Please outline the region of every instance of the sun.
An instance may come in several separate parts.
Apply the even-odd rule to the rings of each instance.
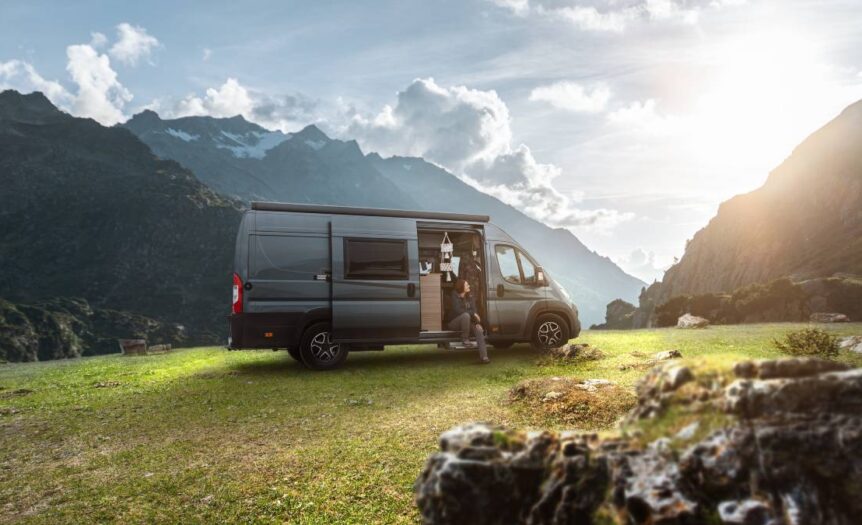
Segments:
[[[814,39],[806,38],[805,33],[771,30],[741,37],[717,46],[712,50],[708,60],[715,76],[708,89],[697,101],[689,119],[689,149],[700,162],[720,164],[727,172],[729,192],[747,191],[758,186],[770,170],[780,163],[805,136],[822,123],[824,103],[834,96],[835,84],[830,77],[831,71],[820,55]]]

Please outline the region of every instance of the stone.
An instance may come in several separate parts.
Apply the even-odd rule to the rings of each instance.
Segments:
[[[677,328],[706,328],[709,324],[709,320],[701,317],[696,316],[686,313],[678,318],[677,324]]]
[[[654,355],[652,359],[655,361],[663,361],[682,358],[682,355],[680,351],[675,349],[659,352]]]
[[[837,323],[850,322],[849,316],[839,313],[816,312],[810,315],[810,322],[817,323]]]
[[[543,402],[547,402],[556,400],[562,397],[563,394],[559,392],[555,391],[550,391],[543,396],[542,399]]]
[[[748,499],[744,500],[734,500],[721,502],[718,506],[719,516],[724,524],[731,525],[768,525],[773,518],[768,504],[762,501],[755,499]]]
[[[862,498],[857,497],[862,478],[862,368],[836,369],[826,361],[792,359],[752,362],[735,366],[737,378],[729,386],[714,378],[714,371],[700,378],[694,370],[672,365],[655,367],[638,385],[638,408],[660,399],[672,404],[683,403],[679,392],[665,390],[675,374],[691,375],[700,389],[708,389],[711,410],[727,410],[723,417],[702,418],[679,431],[673,439],[661,437],[643,446],[643,431],[626,432],[619,437],[600,437],[595,434],[538,432],[527,434],[482,424],[459,427],[443,434],[440,451],[430,457],[415,484],[416,500],[423,522],[431,524],[563,524],[624,523],[638,525],[675,525],[713,523],[740,525],[853,524],[862,513]],[[706,436],[692,443],[704,425],[711,425]],[[691,405],[679,404],[677,411],[691,411]]]
[[[843,337],[839,339],[839,347],[854,353],[862,354],[862,336],[851,336]]]

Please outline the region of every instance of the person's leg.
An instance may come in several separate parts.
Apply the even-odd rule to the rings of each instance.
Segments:
[[[462,341],[468,341],[470,336],[470,313],[464,312],[450,321],[448,325],[449,330],[456,330],[461,332]]]
[[[484,337],[484,331],[482,325],[478,323],[473,324],[473,329],[477,344],[480,358],[483,362],[488,360],[487,352]]]

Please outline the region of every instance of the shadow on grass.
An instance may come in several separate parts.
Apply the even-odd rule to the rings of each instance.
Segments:
[[[536,359],[539,355],[530,349],[529,345],[516,345],[508,349],[489,349],[490,365],[481,365],[478,360],[478,353],[474,350],[449,350],[439,349],[432,346],[412,349],[355,352],[350,355],[341,368],[326,373],[328,374],[355,371],[389,371],[396,368],[424,367],[445,368],[461,368],[467,366],[483,367],[495,370],[501,364],[508,364]],[[307,369],[300,363],[281,352],[282,359],[233,364],[230,368],[244,375],[268,375],[291,376],[299,374],[315,373]]]

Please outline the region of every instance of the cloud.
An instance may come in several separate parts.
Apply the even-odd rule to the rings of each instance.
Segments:
[[[212,54],[212,50],[208,48],[204,48],[203,50],[202,57],[203,61],[207,61],[211,58]]]
[[[110,61],[107,55],[98,53],[92,46],[85,44],[67,46],[67,70],[78,87],[78,91],[71,106],[74,115],[90,117],[106,125],[112,125],[125,120],[123,108],[126,103],[132,100],[132,95],[117,79],[117,74],[111,67]]]
[[[293,131],[310,123],[317,121],[322,117],[318,114],[319,104],[316,100],[299,94],[271,95],[243,86],[237,78],[229,77],[220,87],[206,89],[203,95],[191,94],[172,104],[164,101],[156,101],[153,106],[159,108],[162,115],[169,118],[175,118],[187,116],[209,116],[221,118],[239,115],[268,129],[278,129],[285,132]]]
[[[677,117],[660,114],[657,109],[657,103],[655,99],[648,99],[644,101],[634,101],[608,114],[608,121],[612,124],[624,129],[642,132],[651,135],[667,135],[679,131],[684,122]]]
[[[117,26],[117,34],[118,38],[109,51],[110,56],[127,65],[134,66],[142,59],[149,60],[152,50],[160,45],[158,39],[148,34],[144,28],[123,22]]]
[[[551,164],[538,163],[527,146],[522,144],[512,151],[496,157],[491,162],[479,162],[467,168],[464,179],[476,188],[489,194],[539,220],[555,227],[594,227],[598,229],[607,229],[632,218],[633,214],[626,214],[607,209],[583,210],[577,208],[574,201],[554,188],[552,181],[561,174],[560,168]]]
[[[641,248],[637,248],[631,252],[628,256],[619,258],[615,261],[624,271],[641,279],[648,283],[662,279],[665,271],[671,266],[672,260],[661,262],[654,252],[645,250]]]
[[[376,116],[369,118],[355,113],[346,133],[362,137],[367,148],[383,153],[419,156],[461,172],[464,166],[480,160],[490,160],[509,150],[511,139],[510,118],[508,108],[494,91],[480,91],[461,86],[441,87],[431,78],[414,80],[406,89],[398,93],[395,107],[387,106]]]
[[[494,91],[482,91],[461,86],[443,87],[430,78],[415,80],[399,94],[395,106],[386,106],[376,115],[367,116],[351,109],[349,123],[339,132],[344,136],[358,139],[366,150],[380,152],[385,155],[421,156],[448,169],[478,189],[494,196],[535,218],[554,226],[608,228],[633,216],[612,210],[581,210],[574,200],[558,191],[553,185],[553,180],[562,174],[556,165],[538,163],[527,145],[513,146],[510,114],[506,105]]]
[[[544,101],[557,108],[575,112],[595,113],[604,111],[611,96],[611,90],[606,85],[596,85],[590,90],[574,82],[566,81],[561,81],[556,83],[535,88],[530,92],[529,101]]]
[[[91,32],[91,40],[89,44],[92,47],[97,49],[103,47],[107,42],[107,37],[103,33],[99,32]]]
[[[593,2],[597,5],[585,5],[581,4],[561,5],[557,2],[549,5],[542,1],[520,0],[489,0],[494,4],[522,17],[532,13],[537,15],[570,23],[581,31],[623,33],[632,23],[647,21],[669,22],[690,25],[697,24],[701,12],[707,8],[717,9],[742,4],[747,0],[641,0],[633,2],[623,3],[613,0]]]
[[[23,93],[28,93],[34,91],[41,91],[53,103],[59,107],[68,107],[74,99],[73,95],[57,81],[48,80],[41,76],[31,64],[17,59],[4,62],[0,62],[0,90],[14,89]]]
[[[218,88],[208,88],[202,98],[196,95],[188,95],[177,104],[174,115],[178,117],[207,115],[215,117],[231,117],[237,115],[251,115],[254,105],[248,90],[234,78],[228,78],[223,85]]]

